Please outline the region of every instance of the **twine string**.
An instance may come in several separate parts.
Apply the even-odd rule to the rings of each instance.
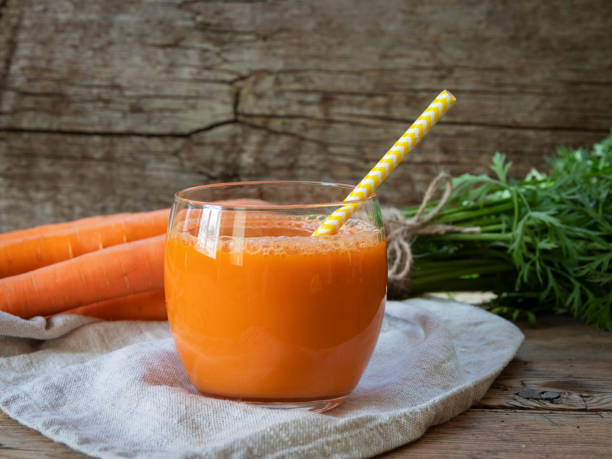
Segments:
[[[385,227],[387,247],[387,253],[389,261],[388,274],[389,280],[393,281],[406,279],[409,273],[412,261],[412,255],[410,246],[416,235],[429,234],[443,234],[451,232],[464,233],[479,233],[481,228],[439,224],[432,224],[431,222],[447,204],[452,194],[453,189],[451,176],[445,172],[441,172],[429,185],[417,212],[412,219],[407,220],[398,208],[387,208],[382,210]],[[446,185],[442,196],[436,206],[425,214],[427,206],[437,191],[444,185]]]

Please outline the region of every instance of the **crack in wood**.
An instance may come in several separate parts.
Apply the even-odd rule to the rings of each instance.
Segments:
[[[22,10],[19,10],[18,18],[16,23],[8,33],[6,48],[7,49],[3,64],[3,73],[0,79],[0,88],[4,87],[9,79],[11,66],[17,49],[17,36],[21,27],[23,16]],[[7,7],[8,0],[5,0],[0,6],[0,22],[4,17],[4,12]],[[0,97],[2,94],[0,90]]]
[[[282,92],[298,94],[316,94],[337,96],[358,97],[365,98],[363,97],[406,96],[409,94],[424,94],[433,96],[440,91],[441,87],[394,87],[390,86],[385,90],[372,91],[356,90],[318,89],[314,88],[300,89],[284,89]],[[467,94],[473,95],[494,96],[499,96],[503,95],[507,96],[516,97],[516,89],[520,90],[521,94],[540,95],[549,96],[552,92],[546,86],[533,84],[532,85],[507,83],[504,88],[496,89],[473,89],[457,87],[452,88],[452,92],[460,97]],[[507,90],[511,88],[515,91]]]
[[[105,103],[110,104],[114,101],[108,98],[78,98],[65,92],[53,91],[43,92],[27,91],[15,88],[7,87],[5,91],[15,93],[19,95],[38,97],[60,98],[69,99],[71,104],[86,104]],[[121,94],[122,98],[128,101],[137,100],[180,100],[191,101],[201,99],[209,100],[209,96],[205,94],[199,95],[185,95],[175,94],[171,95],[163,94]],[[12,114],[18,112],[18,110],[13,110]],[[227,82],[220,82],[226,85]],[[164,111],[159,109],[156,111]],[[110,108],[107,105],[106,109]],[[215,83],[219,83],[217,80]]]
[[[273,114],[249,113],[239,113],[239,118],[289,119],[304,120],[331,123],[343,123],[351,125],[362,125],[369,120],[374,121],[381,121],[408,124],[415,121],[407,118],[399,118],[377,115],[368,115],[335,113],[335,115],[347,115],[347,118],[320,118],[302,115],[291,114],[277,115]],[[608,133],[610,129],[598,128],[570,127],[558,126],[532,126],[512,125],[496,123],[468,122],[461,122],[442,120],[437,125],[448,125],[464,127],[472,127],[495,128],[512,130],[559,131],[577,132]],[[359,120],[365,120],[361,123]]]
[[[0,132],[14,133],[33,134],[67,135],[80,136],[120,137],[166,138],[188,138],[196,134],[209,131],[222,126],[237,123],[234,119],[212,123],[204,127],[195,129],[184,133],[160,132],[162,133],[150,133],[134,131],[83,131],[77,130],[22,128],[6,127],[0,128]]]
[[[60,129],[6,127],[0,127],[0,132],[43,134],[57,134],[91,136],[144,137],[167,137],[184,138],[214,129],[220,126],[236,123],[256,129],[264,130],[272,134],[290,136],[304,141],[326,146],[331,145],[354,147],[352,144],[340,142],[330,142],[299,135],[291,132],[273,129],[266,126],[262,126],[248,121],[249,118],[254,119],[260,118],[269,119],[298,119],[322,122],[355,125],[359,126],[364,124],[348,119],[323,119],[298,115],[280,115],[239,113],[239,89],[233,101],[233,112],[237,115],[237,119],[222,120],[203,127],[184,132],[163,132],[111,131]],[[525,131],[548,131],[553,132],[560,131],[575,132],[608,133],[608,129],[589,128],[524,126],[487,123],[441,121],[440,125],[449,125],[461,127],[473,127],[494,128]],[[410,121],[400,119],[374,116],[366,117],[356,116],[360,118],[402,123],[407,123]]]
[[[557,392],[540,390],[536,389],[527,389],[522,391],[515,393],[515,395],[524,399],[532,400],[536,400],[551,401],[559,399],[561,396],[561,394]]]
[[[232,109],[233,111],[234,120],[238,123],[238,117],[239,109],[241,94],[243,88],[239,85],[237,84],[233,84],[234,90],[234,97]]]
[[[609,129],[603,128],[574,127],[572,126],[539,126],[531,125],[527,126],[490,123],[474,122],[441,121],[441,124],[444,124],[458,126],[492,128],[515,130],[551,131],[552,132],[560,131],[573,132],[581,132],[600,133],[605,134],[609,133]]]
[[[587,408],[567,407],[558,407],[553,404],[548,404],[543,400],[541,404],[537,405],[532,404],[527,406],[516,404],[508,405],[510,404],[490,404],[484,405],[479,403],[475,405],[477,409],[488,410],[506,410],[526,412],[533,412],[539,410],[546,410],[549,412],[576,413],[583,413],[587,412],[592,413],[598,412],[605,413],[612,413],[612,408],[598,408],[595,410]]]

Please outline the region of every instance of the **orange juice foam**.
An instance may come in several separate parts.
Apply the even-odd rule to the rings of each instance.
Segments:
[[[320,400],[345,396],[353,390],[368,362],[377,340],[384,312],[387,267],[385,243],[375,228],[362,223],[346,225],[334,236],[311,237],[321,220],[298,220],[281,217],[255,216],[236,226],[238,217],[223,218],[213,242],[203,236],[186,220],[175,225],[167,240],[165,269],[166,293],[169,320],[179,355],[192,382],[201,393],[230,398],[252,400]],[[242,227],[245,236],[235,237]]]

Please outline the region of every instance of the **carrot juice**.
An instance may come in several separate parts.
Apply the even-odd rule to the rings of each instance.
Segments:
[[[176,223],[168,232],[165,258],[165,282],[168,317],[178,353],[190,380],[201,393],[224,398],[264,402],[326,400],[344,397],[354,389],[370,358],[379,334],[384,312],[387,274],[386,248],[381,228],[356,219],[333,236],[311,237],[321,220],[273,214],[218,211],[215,225],[208,224],[209,236],[203,235],[202,224]],[[201,210],[196,221],[203,219]]]

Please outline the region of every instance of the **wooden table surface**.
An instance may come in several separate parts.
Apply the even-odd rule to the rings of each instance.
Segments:
[[[496,380],[484,398],[473,408],[450,421],[431,429],[419,440],[390,452],[386,457],[395,458],[411,456],[422,457],[612,457],[612,333],[600,331],[564,318],[550,317],[540,319],[536,328],[521,327],[527,338],[515,358]],[[0,458],[74,458],[84,456],[21,425],[0,412]]]

